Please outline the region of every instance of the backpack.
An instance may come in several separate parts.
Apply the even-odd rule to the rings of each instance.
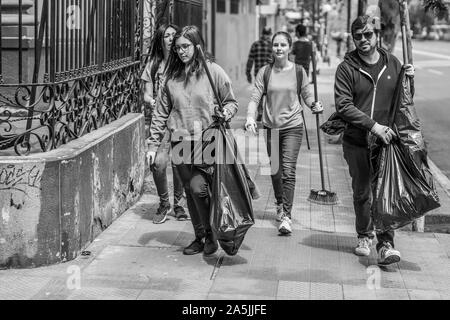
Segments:
[[[296,73],[297,87],[297,93],[300,104],[301,102],[301,89],[303,81],[303,68],[301,65],[295,64]],[[263,77],[264,89],[263,96],[267,96],[267,90],[271,74],[273,64],[270,64],[265,68]]]

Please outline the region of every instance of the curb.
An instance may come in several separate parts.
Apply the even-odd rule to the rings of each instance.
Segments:
[[[434,179],[438,182],[444,191],[446,195],[450,198],[450,179],[445,175],[442,172],[428,156],[428,162],[430,170],[433,175]],[[450,224],[450,213],[446,214],[439,213],[437,214],[430,213],[425,216],[425,225],[449,224]]]

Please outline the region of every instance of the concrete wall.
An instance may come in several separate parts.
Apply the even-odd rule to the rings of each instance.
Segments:
[[[239,14],[230,14],[230,2],[227,1],[227,13],[216,13],[215,46],[215,56],[217,63],[223,67],[233,82],[239,82],[246,81],[245,71],[247,59],[251,44],[255,41],[256,27],[256,17],[255,0],[241,1]]]
[[[31,155],[26,157],[0,157],[0,268],[11,267],[34,267],[72,260],[103,230],[107,227],[140,197],[144,179],[144,117],[140,114],[132,113],[110,124],[50,152]]]

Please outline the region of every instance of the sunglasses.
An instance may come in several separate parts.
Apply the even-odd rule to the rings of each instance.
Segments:
[[[355,33],[353,36],[354,39],[358,41],[363,39],[362,38],[364,35],[364,38],[368,40],[372,39],[372,38],[374,34],[373,30],[368,32],[360,33]]]

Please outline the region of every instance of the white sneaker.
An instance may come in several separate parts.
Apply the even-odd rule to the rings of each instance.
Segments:
[[[280,224],[278,229],[279,233],[284,235],[288,235],[292,233],[291,223],[292,224],[290,217],[284,216]]]
[[[276,221],[281,222],[282,222],[284,215],[285,215],[283,209],[283,205],[282,203],[280,204],[275,203],[276,207],[276,209],[277,213],[276,211],[277,218],[276,216]]]
[[[378,253],[379,257],[378,263],[381,265],[388,265],[399,262],[401,260],[401,256],[399,251],[394,249],[390,242],[384,242]]]
[[[371,249],[370,248],[372,245],[372,240],[366,237],[362,238],[358,238],[358,243],[356,247],[355,248],[354,253],[359,256],[369,256],[370,254]]]

